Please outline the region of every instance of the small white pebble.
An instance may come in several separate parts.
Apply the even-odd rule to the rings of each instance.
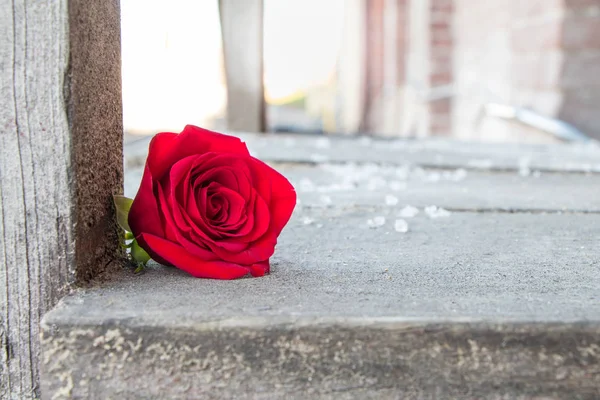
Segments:
[[[419,213],[419,209],[410,205],[406,206],[400,210],[399,215],[400,217],[405,218],[410,218],[414,217]]]
[[[313,223],[314,221],[314,219],[306,216],[304,217],[303,217],[302,221],[304,225],[309,225]]]
[[[448,179],[452,181],[458,182],[464,180],[467,176],[467,172],[464,168],[460,168],[449,174]]]
[[[398,191],[405,190],[407,186],[406,182],[396,181],[390,181],[389,184],[389,188],[394,191]]]
[[[320,195],[320,200],[323,204],[328,205],[332,204],[332,200],[330,196],[326,195],[322,195],[321,197]]]
[[[443,217],[448,217],[452,214],[449,211],[442,208],[438,208],[437,206],[433,205],[431,206],[426,206],[424,210],[427,215],[431,218],[433,219]]]
[[[385,198],[385,204],[389,206],[393,206],[397,205],[399,200],[398,199],[396,196],[390,195],[386,195]]]
[[[395,231],[400,233],[404,233],[408,232],[408,223],[403,219],[397,219],[395,222],[394,227]]]
[[[367,225],[371,228],[377,228],[382,226],[385,225],[385,217],[381,216],[377,216],[372,219],[370,219],[367,221]]]

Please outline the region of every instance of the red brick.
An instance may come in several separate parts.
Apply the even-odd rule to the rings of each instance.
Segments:
[[[436,86],[448,84],[452,82],[452,74],[448,72],[446,73],[435,73],[430,75],[430,83],[432,86]]]

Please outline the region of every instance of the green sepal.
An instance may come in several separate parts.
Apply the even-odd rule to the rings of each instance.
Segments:
[[[122,228],[128,232],[131,232],[131,228],[129,227],[128,220],[128,216],[133,200],[124,196],[118,195],[114,195],[113,200],[115,205],[117,221],[118,225]]]
[[[131,244],[131,257],[136,264],[139,265],[141,264],[142,266],[146,264],[151,258],[149,254],[142,248],[139,245],[135,239]]]

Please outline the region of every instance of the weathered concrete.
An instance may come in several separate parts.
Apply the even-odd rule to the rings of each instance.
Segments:
[[[520,170],[524,165],[533,170],[571,172],[600,172],[600,146],[596,144],[582,145],[541,145],[482,143],[461,143],[441,139],[415,140],[378,140],[367,137],[356,139],[345,137],[317,137],[309,135],[261,134],[235,133],[247,143],[253,155],[267,161],[316,163],[331,162],[349,162],[400,165],[407,164],[439,168],[462,168],[482,170]],[[144,163],[150,138],[143,137],[138,140],[133,140],[128,143],[125,159],[127,167],[132,168],[140,166]]]
[[[410,220],[408,234],[393,229],[394,210],[385,206],[336,208],[298,209],[282,236],[273,263],[271,276],[229,282],[192,279],[175,269],[154,267],[141,276],[127,276],[118,282],[64,299],[44,320],[44,396],[62,398],[306,398],[466,398],[598,398],[600,383],[600,246],[600,215],[540,214],[455,213],[445,218],[431,219],[422,213]],[[388,221],[380,228],[368,228],[367,219],[385,215]]]
[[[270,163],[286,175],[295,186],[302,207],[316,207],[381,206],[387,202],[396,203],[395,210],[410,205],[422,208],[433,204],[452,210],[488,211],[579,212],[593,213],[600,212],[598,197],[600,174],[579,174],[545,173],[538,175],[536,171],[530,171],[526,177],[514,171],[502,172],[455,170],[440,170],[393,166],[361,165],[315,165]],[[134,197],[138,189],[142,174],[142,167],[128,170],[125,176],[125,195]]]

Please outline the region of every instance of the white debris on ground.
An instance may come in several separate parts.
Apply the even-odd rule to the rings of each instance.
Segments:
[[[387,181],[383,178],[380,176],[376,176],[372,178],[368,182],[367,186],[367,190],[372,191],[374,191],[379,188],[383,188],[387,186]]]
[[[523,157],[519,159],[519,175],[525,177],[531,175],[531,171],[530,166],[531,159],[528,157]]]
[[[390,189],[394,191],[399,191],[404,190],[407,188],[407,184],[408,183],[399,181],[393,180],[395,181],[390,181],[388,184]]]
[[[331,147],[330,139],[328,138],[319,138],[314,142],[315,146],[316,147],[320,149],[327,149]]]
[[[330,196],[325,195],[321,195],[323,196],[320,196],[320,201],[325,205],[330,205],[332,204],[332,200]]]
[[[385,204],[388,206],[393,206],[397,205],[399,201],[397,197],[393,195],[386,195],[385,198]]]
[[[403,208],[400,211],[398,215],[403,218],[412,218],[416,216],[419,212],[419,209],[410,205],[408,205]]]
[[[467,175],[467,171],[461,168],[455,170],[441,171],[426,170],[420,167],[380,165],[374,164],[363,164],[359,165],[355,163],[341,164],[324,163],[319,166],[320,170],[333,175],[333,179],[328,179],[329,184],[321,184],[313,182],[307,177],[300,179],[295,186],[299,192],[316,192],[320,193],[341,192],[347,192],[356,190],[379,191],[388,191],[397,192],[406,190],[410,181],[419,180],[423,182],[434,182],[445,181],[458,182],[464,180]]]
[[[451,215],[451,212],[440,207],[434,206],[436,205],[433,205],[425,207],[424,211],[429,217],[433,219],[437,218],[448,217]]]
[[[409,226],[408,228],[408,223],[403,219],[397,219],[395,222],[394,227],[395,231],[400,233],[404,233],[408,232]]]
[[[375,217],[367,220],[367,225],[371,228],[377,228],[382,226],[385,225],[386,220],[384,216],[377,216]]]
[[[309,225],[313,223],[314,221],[314,219],[307,216],[304,216],[302,219],[303,224],[305,225]]]

